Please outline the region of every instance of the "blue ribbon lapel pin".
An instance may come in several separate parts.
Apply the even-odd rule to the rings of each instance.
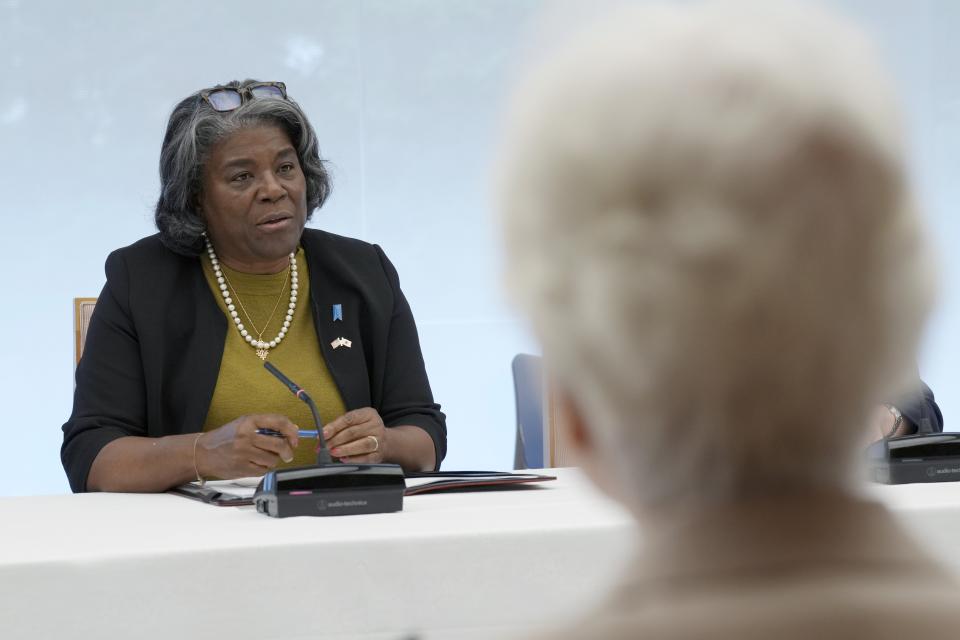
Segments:
[[[334,322],[339,321],[343,321],[342,306],[340,303],[332,305],[332,319]]]

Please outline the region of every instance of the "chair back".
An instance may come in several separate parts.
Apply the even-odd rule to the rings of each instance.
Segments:
[[[74,320],[75,342],[75,366],[79,363],[84,347],[87,332],[96,302],[98,298],[74,298]]]
[[[542,359],[538,356],[526,354],[517,354],[512,361],[512,369],[515,393],[516,413],[516,438],[514,462],[514,469],[544,468],[544,417]]]

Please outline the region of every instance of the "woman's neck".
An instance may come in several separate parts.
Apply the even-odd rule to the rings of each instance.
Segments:
[[[257,262],[243,261],[239,261],[227,256],[218,256],[218,259],[223,265],[232,270],[243,273],[256,275],[275,274],[283,271],[289,267],[290,263],[289,256],[284,256],[276,260],[256,261]]]

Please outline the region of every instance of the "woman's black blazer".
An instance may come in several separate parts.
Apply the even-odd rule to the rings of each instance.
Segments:
[[[107,281],[96,304],[77,371],[72,417],[63,425],[62,461],[73,492],[85,491],[88,474],[95,457],[106,444],[121,436],[160,436],[197,432],[202,428],[217,380],[228,324],[207,283],[198,258],[172,253],[156,234],[110,254],[105,267]],[[301,239],[309,269],[311,307],[322,353],[348,410],[369,406],[378,410],[386,426],[413,425],[423,428],[434,440],[438,467],[446,452],[445,416],[434,401],[425,369],[414,319],[399,285],[398,274],[379,246],[307,228]],[[352,340],[352,348],[332,349],[331,342],[342,336]],[[331,307],[341,303],[343,320],[334,322]]]

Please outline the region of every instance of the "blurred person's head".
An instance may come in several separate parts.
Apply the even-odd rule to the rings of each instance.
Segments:
[[[525,76],[508,121],[497,186],[507,245],[506,275],[512,297],[533,322],[583,467],[633,509],[688,508],[737,500],[755,493],[843,488],[852,476],[854,455],[871,406],[902,389],[931,297],[930,268],[923,261],[922,234],[907,185],[894,99],[869,42],[852,27],[812,8],[768,2],[638,7],[595,26]]]

